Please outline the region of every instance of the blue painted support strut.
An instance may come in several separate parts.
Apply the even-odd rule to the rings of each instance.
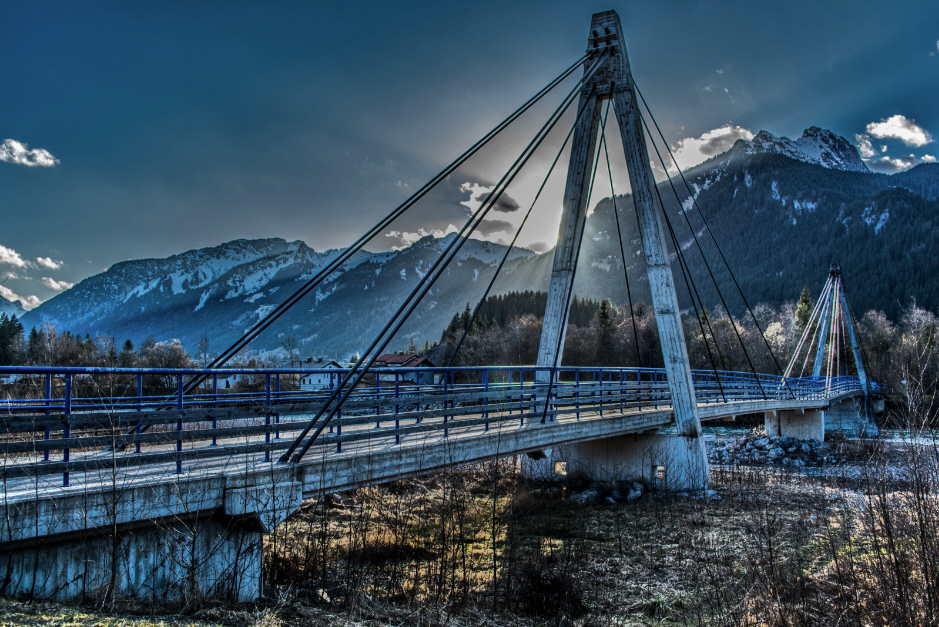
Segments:
[[[281,393],[281,376],[279,373],[275,375],[275,388],[276,398],[274,402],[275,405],[279,405],[279,401]],[[275,413],[274,416],[275,425],[279,427],[280,421],[280,413]],[[280,438],[280,433],[279,428],[275,431],[275,440]]]
[[[177,398],[176,407],[178,411],[182,412],[184,407],[183,394],[183,375],[177,375]],[[178,454],[176,462],[176,470],[177,474],[182,474],[182,462],[181,457],[183,445],[181,435],[176,439],[176,450]],[[182,434],[183,426],[182,414],[179,415],[176,428],[178,434]]]
[[[45,396],[45,405],[47,408],[51,406],[51,392],[52,374],[45,374],[45,384],[44,388]],[[50,426],[48,422],[44,426],[44,440],[48,441],[50,438]],[[43,461],[48,462],[50,453],[49,448],[44,449]],[[49,414],[50,410],[46,408],[45,415]]]
[[[271,462],[271,456],[270,446],[271,442],[271,433],[270,429],[271,421],[271,413],[269,408],[271,407],[271,374],[268,373],[265,378],[265,406],[269,409],[265,414],[265,425],[267,428],[265,431],[265,443],[266,447],[265,452],[265,462]]]
[[[142,411],[142,398],[143,382],[142,384],[143,374],[138,374],[136,378],[136,391],[137,403],[136,407],[138,412]],[[141,421],[139,418],[136,422],[134,433],[135,437],[135,453],[141,453],[141,444],[138,438],[141,431]]]
[[[399,372],[394,374],[395,398],[400,400],[400,381]],[[394,406],[394,417],[395,430],[400,429],[399,413],[400,409],[400,405],[396,402]],[[395,444],[400,444],[400,433],[395,433]]]
[[[217,409],[218,403],[218,378],[217,374],[213,374],[213,387],[212,385],[213,402],[212,407]],[[218,422],[217,417],[213,415],[212,418],[212,428],[214,432],[218,427]],[[217,446],[217,436],[213,434],[211,444],[213,446]]]
[[[71,436],[69,415],[71,414],[72,398],[72,376],[69,372],[65,377],[64,404],[64,413],[66,417],[63,429],[63,439],[69,440]],[[70,487],[70,476],[66,465],[66,469],[63,473],[63,487]],[[63,450],[63,461],[67,464],[70,460],[70,449],[67,445]]]

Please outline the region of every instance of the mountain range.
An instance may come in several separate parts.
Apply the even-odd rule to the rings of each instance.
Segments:
[[[911,300],[934,311],[939,305],[939,258],[932,253],[939,234],[939,164],[923,164],[897,175],[871,173],[848,140],[813,126],[795,141],[762,131],[750,141],[740,140],[730,149],[685,173],[691,193],[680,185],[659,184],[663,205],[696,290],[709,308],[725,303],[736,314],[743,308],[722,255],[749,302],[776,305],[796,298],[804,285],[817,294],[832,262],[841,262],[853,307],[861,312],[874,307],[895,317]],[[299,240],[239,240],[163,258],[125,261],[83,281],[27,313],[17,312],[27,329],[48,322],[82,335],[113,335],[118,341],[179,338],[191,352],[203,336],[210,338],[210,352],[220,352],[342,251],[316,252]],[[444,238],[425,237],[402,250],[383,253],[360,252],[251,345],[256,351],[272,351],[292,335],[303,355],[343,358],[364,349],[453,238],[452,234]],[[604,199],[595,205],[587,221],[575,285],[579,297],[610,298],[618,305],[627,302],[627,292],[615,218],[619,219],[632,300],[650,302],[631,195],[624,196]],[[506,247],[490,242],[470,240],[401,330],[388,349],[436,339],[453,314],[479,299]],[[554,250],[541,254],[515,248],[493,292],[546,289]],[[675,246],[670,249],[682,306],[691,305]],[[718,252],[698,209],[722,248]]]
[[[21,317],[26,313],[26,309],[22,305],[20,301],[10,301],[0,295],[0,314],[5,314],[9,316],[15,315]]]

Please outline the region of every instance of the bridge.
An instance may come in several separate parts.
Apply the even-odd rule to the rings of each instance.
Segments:
[[[690,369],[668,241],[688,286],[693,287],[651,171],[642,116],[625,52],[619,16],[610,12],[593,15],[586,54],[258,323],[207,368],[178,370],[29,367],[0,367],[15,392],[0,402],[3,419],[3,524],[0,533],[0,593],[64,599],[100,595],[169,599],[205,594],[250,601],[261,595],[263,536],[285,521],[306,499],[334,491],[385,483],[447,468],[508,457],[521,459],[521,472],[533,477],[578,472],[603,480],[641,480],[662,491],[706,487],[710,477],[700,424],[747,414],[764,414],[768,432],[823,440],[826,429],[858,433],[877,429],[872,416],[881,388],[868,379],[839,269],[833,268],[794,357],[780,374],[720,371]],[[571,156],[537,365],[526,366],[453,367],[411,369],[374,367],[377,358],[578,94],[577,116],[569,135]],[[580,67],[582,78],[355,364],[345,369],[235,369],[222,366],[487,141]],[[563,345],[586,212],[602,148],[608,155],[601,103],[611,102],[623,142],[665,368],[573,368],[562,365]],[[237,391],[220,388],[219,380],[236,375],[244,378]],[[511,250],[509,246],[473,316],[474,320]],[[315,390],[298,382],[310,374],[327,383]],[[703,304],[689,288],[696,317]]]

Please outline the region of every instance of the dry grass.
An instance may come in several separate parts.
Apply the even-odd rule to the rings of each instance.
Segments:
[[[110,616],[60,606],[6,602],[2,624],[248,625],[262,627],[297,625],[349,627],[387,625],[572,625],[707,625],[792,627],[806,625],[934,625],[937,619],[930,609],[936,597],[936,524],[939,512],[928,459],[919,458],[921,471],[899,481],[876,454],[863,465],[847,465],[816,477],[770,468],[723,468],[713,470],[713,493],[683,497],[649,494],[628,503],[580,505],[566,498],[571,491],[587,488],[586,482],[555,486],[526,483],[509,464],[489,464],[392,485],[355,491],[307,505],[266,540],[266,567],[271,599],[249,606],[203,605],[184,617],[139,618]]]

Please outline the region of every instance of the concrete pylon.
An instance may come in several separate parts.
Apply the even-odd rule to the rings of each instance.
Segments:
[[[605,56],[604,64],[582,88],[579,107],[583,110],[575,130],[560,228],[551,279],[537,366],[552,367],[561,363],[567,315],[572,294],[573,280],[585,225],[590,177],[599,124],[600,102],[613,98],[641,233],[644,255],[679,439],[671,445],[678,459],[699,460],[693,473],[684,472],[683,488],[705,487],[709,481],[709,471],[696,404],[692,376],[680,318],[677,295],[665,245],[666,240],[660,204],[656,192],[619,17],[614,10],[593,15],[588,41],[588,52]]]

